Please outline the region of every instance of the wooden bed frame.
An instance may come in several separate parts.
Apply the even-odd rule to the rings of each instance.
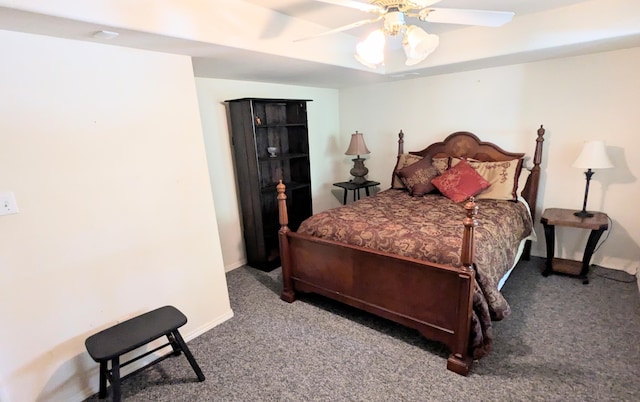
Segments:
[[[461,254],[462,267],[456,267],[422,261],[375,250],[312,237],[291,231],[288,227],[285,187],[281,181],[277,188],[280,226],[279,236],[283,284],[281,299],[292,303],[296,298],[295,292],[305,292],[316,293],[418,330],[426,338],[441,342],[448,347],[451,353],[447,361],[447,368],[461,375],[467,375],[472,365],[472,358],[469,352],[469,338],[475,275],[473,270],[475,217],[478,211],[474,201],[468,201],[465,206],[467,215],[463,222],[463,240]],[[512,160],[525,154],[507,152],[494,144],[480,141],[474,134],[467,132],[457,132],[450,135],[442,142],[435,143],[420,151],[411,153],[419,155],[466,157],[484,161]],[[532,168],[526,185],[521,194],[529,205],[533,216],[535,212],[545,129],[541,126],[538,130]],[[403,135],[401,130],[398,142],[398,154],[403,153]],[[530,240],[523,251],[523,258],[528,259],[530,251]]]

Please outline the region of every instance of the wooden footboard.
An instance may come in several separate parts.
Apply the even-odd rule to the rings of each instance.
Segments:
[[[467,216],[464,221],[464,232],[462,256],[463,266],[459,268],[435,264],[356,246],[316,238],[292,232],[288,228],[285,187],[281,182],[277,186],[281,228],[279,233],[282,265],[283,287],[281,298],[289,303],[295,301],[295,292],[314,292],[415,329],[430,339],[439,341],[448,346],[451,352],[447,366],[452,371],[464,375],[469,372],[472,360],[468,353],[469,336],[474,284],[474,271],[471,267],[473,256],[473,238],[477,208],[473,200],[465,205]]]

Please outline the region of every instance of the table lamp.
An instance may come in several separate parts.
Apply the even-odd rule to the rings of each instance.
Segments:
[[[355,166],[350,170],[350,174],[354,176],[353,183],[360,184],[364,183],[367,181],[364,176],[368,175],[368,169],[364,165],[364,158],[361,158],[360,155],[371,154],[364,141],[363,134],[357,131],[352,134],[349,146],[345,154],[348,155],[355,155],[358,157],[352,160]]]
[[[574,213],[575,216],[583,218],[588,217],[593,217],[593,214],[586,210],[587,202],[590,180],[594,173],[591,169],[599,169],[612,168],[613,165],[607,155],[605,145],[603,141],[587,141],[584,145],[580,154],[572,166],[578,168],[588,169],[585,171],[586,181],[586,185],[582,210]]]

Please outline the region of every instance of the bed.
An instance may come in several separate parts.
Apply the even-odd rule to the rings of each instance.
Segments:
[[[443,343],[450,351],[446,368],[467,376],[474,360],[486,356],[492,348],[492,321],[501,319],[509,314],[509,306],[498,290],[519,258],[529,259],[545,129],[539,126],[531,168],[523,168],[524,153],[509,152],[492,143],[484,142],[471,132],[458,132],[417,152],[404,153],[404,132],[399,132],[397,161],[390,188],[351,204],[316,214],[304,221],[295,233],[288,228],[287,203],[284,184],[280,182],[277,187],[280,226],[279,235],[283,285],[281,299],[288,302],[296,301],[296,293],[316,293],[418,330],[426,338]],[[462,173],[472,175],[482,190],[457,188],[451,193],[450,182],[460,179]],[[501,187],[490,177],[506,177],[506,170],[496,170],[498,166],[508,166],[511,173],[506,183],[513,188]],[[478,193],[473,197],[465,196],[467,190]],[[499,188],[503,190],[497,200],[493,198]]]

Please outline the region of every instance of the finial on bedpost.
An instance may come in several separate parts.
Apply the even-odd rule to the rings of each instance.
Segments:
[[[398,140],[398,155],[400,155],[404,153],[403,149],[404,139],[403,141],[404,134],[402,130],[400,130],[400,132],[398,134],[399,139]]]
[[[288,215],[286,203],[287,197],[285,193],[286,187],[280,179],[279,182],[276,186],[277,193],[277,197],[279,216],[279,222],[281,226],[280,232],[285,232],[289,231],[288,224]]]
[[[542,153],[541,151],[542,147],[542,143],[544,140],[544,135],[546,131],[543,127],[543,125],[541,125],[537,132],[536,147],[534,157],[534,166],[539,166],[541,163]]]
[[[478,212],[478,208],[475,202],[475,198],[471,196],[464,206],[466,212],[466,216],[464,220],[463,219],[464,229],[461,256],[461,262],[464,267],[470,270],[472,269],[474,254],[474,230],[478,225],[476,218]]]
[[[540,167],[542,160],[542,153],[544,138],[546,131],[541,124],[540,127],[537,131],[536,145],[533,158],[533,166],[530,171],[531,171],[530,176],[525,187],[521,193],[529,205],[531,212],[534,213],[535,211],[540,172]]]
[[[536,146],[533,159],[533,165],[528,182],[523,195],[529,205],[533,217],[535,220],[535,213],[537,201],[537,190],[539,185],[540,173],[540,167],[542,160],[542,153],[545,131],[542,124],[537,132]]]

